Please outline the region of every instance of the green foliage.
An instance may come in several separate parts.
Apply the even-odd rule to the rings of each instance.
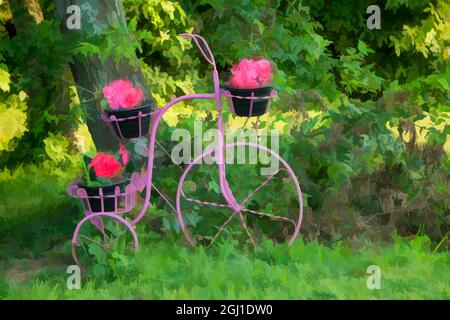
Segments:
[[[208,10],[199,10],[201,19],[199,25],[201,32],[210,42],[214,51],[216,59],[222,71],[228,71],[232,63],[241,58],[256,55],[268,58],[276,63],[278,75],[275,79],[275,84],[281,95],[293,95],[297,89],[313,87],[332,96],[336,94],[335,85],[331,82],[333,77],[331,68],[334,62],[329,56],[326,47],[331,43],[316,32],[322,26],[312,20],[309,8],[297,1],[291,2],[282,5],[277,1],[273,7],[265,7],[261,10],[262,3],[253,1],[200,1],[199,5]]]
[[[362,93],[372,92],[374,93],[380,90],[383,79],[370,71],[373,65],[367,65],[363,66],[364,58],[369,54],[375,52],[369,48],[362,41],[358,41],[358,50],[352,48],[348,48],[345,55],[340,55],[340,62],[338,66],[341,79],[341,84],[348,94],[356,91]]]
[[[31,29],[10,37],[7,32],[3,30],[0,40],[0,64],[6,65],[10,75],[9,84],[11,95],[18,95],[22,102],[21,115],[16,111],[12,115],[13,109],[18,110],[18,106],[10,105],[8,118],[17,117],[13,122],[17,122],[14,144],[0,151],[0,165],[12,168],[20,163],[39,162],[45,154],[43,141],[49,133],[67,132],[75,124],[81,114],[75,109],[70,107],[70,103],[64,104],[64,94],[57,92],[58,88],[62,88],[60,78],[64,78],[71,55],[72,44],[63,39],[59,31],[59,27],[55,21],[44,21]],[[8,103],[8,98],[3,95],[0,98],[1,103]],[[26,95],[30,96],[25,107],[23,100]],[[4,76],[1,81],[5,87]],[[9,141],[13,138],[10,133]]]
[[[0,101],[0,152],[5,151],[13,151],[15,147],[15,143],[20,139],[27,130],[26,122],[27,120],[26,110],[27,108],[26,103],[27,95],[21,90],[18,95],[13,94],[8,96],[2,101]],[[0,79],[0,88],[5,92],[10,91],[9,82],[10,84],[9,74],[4,70],[0,69],[0,77],[2,77],[2,72],[4,77]],[[3,95],[6,93],[0,93]]]
[[[449,60],[450,54],[449,48],[450,44],[450,5],[447,1],[439,0],[435,2],[437,4],[430,3],[428,7],[423,11],[427,13],[426,18],[421,20],[419,25],[412,26],[404,25],[401,37],[392,36],[391,40],[395,46],[396,55],[400,55],[402,52],[409,51],[415,51],[422,54],[426,59],[430,55],[437,57],[440,63],[444,63]]]
[[[187,15],[185,11],[178,2],[154,0],[150,1],[138,0],[128,0],[124,2],[127,16],[136,27],[136,37],[141,40],[139,45],[141,49],[138,53],[141,61],[141,67],[147,79],[157,106],[162,107],[174,96],[191,93],[195,90],[204,90],[206,79],[201,79],[198,70],[201,65],[197,56],[192,49],[194,45],[188,40],[178,37],[178,34],[192,31],[195,21]]]
[[[255,251],[244,249],[231,241],[224,241],[208,252],[202,248],[192,251],[187,248],[148,233],[139,250],[134,256],[120,257],[105,264],[99,264],[87,275],[83,274],[81,290],[70,290],[66,288],[66,264],[58,264],[54,257],[57,253],[46,257],[40,262],[21,261],[15,264],[4,262],[0,264],[0,298],[5,299],[211,299],[448,299],[448,270],[449,256],[448,252],[434,253],[429,238],[417,237],[411,240],[396,238],[394,245],[386,247],[370,242],[361,243],[361,249],[352,249],[349,244],[337,243],[331,248],[313,242],[307,243],[298,240],[293,246],[275,245],[270,241],[266,241]],[[366,271],[369,265],[378,265],[381,270],[381,289],[369,290],[366,285],[368,275]],[[23,277],[25,268],[34,270],[33,274]]]

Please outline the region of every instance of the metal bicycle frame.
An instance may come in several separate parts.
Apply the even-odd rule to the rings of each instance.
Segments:
[[[218,129],[218,134],[217,145],[213,148],[206,151],[191,163],[181,177],[177,192],[176,210],[178,222],[183,233],[190,245],[195,246],[188,234],[181,213],[179,195],[182,194],[182,186],[184,179],[190,168],[194,165],[205,155],[214,153],[215,151],[219,173],[220,187],[228,207],[233,210],[233,216],[243,210],[243,204],[239,204],[234,195],[230,187],[226,178],[226,171],[224,151],[228,148],[236,146],[243,146],[256,148],[269,153],[282,163],[292,178],[299,197],[299,208],[298,219],[293,233],[288,244],[292,244],[298,235],[302,220],[303,211],[302,194],[301,189],[293,171],[286,161],[279,156],[276,152],[261,145],[248,142],[240,142],[232,144],[224,144],[224,128],[222,110],[222,95],[230,99],[230,93],[220,88],[218,73],[213,55],[207,43],[203,37],[193,34],[181,34],[182,37],[189,37],[195,42],[203,57],[213,68],[214,92],[210,93],[196,94],[189,94],[174,98],[162,108],[153,112],[150,125],[150,133],[147,152],[148,150],[147,173],[141,178],[145,178],[145,185],[146,191],[143,205],[139,213],[132,222],[128,222],[117,214],[113,213],[97,212],[88,214],[79,224],[76,229],[72,239],[72,246],[76,245],[79,231],[81,224],[88,220],[92,222],[98,217],[107,216],[115,219],[124,224],[132,233],[134,240],[134,246],[137,251],[138,245],[137,237],[132,227],[138,223],[144,216],[150,204],[156,137],[159,124],[164,114],[177,103],[188,100],[199,99],[215,100],[218,113],[217,125]],[[149,115],[139,114],[139,118]],[[250,99],[253,106],[253,93]],[[144,186],[144,181],[141,181],[141,185]],[[247,226],[243,226],[247,231]]]

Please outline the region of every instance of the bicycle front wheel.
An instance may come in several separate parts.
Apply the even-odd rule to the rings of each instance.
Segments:
[[[292,169],[285,160],[272,150],[258,144],[246,142],[239,142],[225,145],[226,150],[237,150],[242,148],[258,151],[259,159],[274,159],[275,166],[265,170],[261,161],[248,161],[243,163],[236,161],[236,157],[231,161],[227,157],[226,174],[226,179],[234,200],[238,204],[239,210],[234,210],[228,201],[224,201],[223,190],[219,186],[219,175],[214,165],[207,165],[214,154],[214,150],[208,150],[198,157],[186,168],[179,182],[176,200],[177,217],[180,228],[189,244],[193,246],[200,244],[209,246],[222,236],[236,237],[240,239],[248,239],[254,246],[265,237],[277,242],[288,241],[291,245],[299,234],[303,213],[302,192],[297,179]]]

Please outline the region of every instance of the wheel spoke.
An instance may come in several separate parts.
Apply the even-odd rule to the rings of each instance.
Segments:
[[[240,209],[243,211],[257,215],[264,216],[274,219],[292,223],[294,226],[295,228],[296,224],[292,219],[286,217],[278,216],[272,214],[266,213],[244,208]]]
[[[79,235],[80,237],[92,242],[102,247],[104,247],[104,245],[99,242],[92,239],[88,237],[83,235]]]
[[[287,170],[281,168],[272,174],[263,182],[252,192],[246,197],[240,205],[241,207],[241,211],[263,216],[270,217],[270,218],[284,221],[292,223],[295,227],[296,225],[294,221],[286,217],[278,216],[275,215],[257,211],[249,209],[243,207],[253,195],[254,195],[259,191],[273,179],[273,177],[281,171],[285,171]]]
[[[176,213],[176,209],[175,208],[169,200],[167,196],[166,196],[153,184],[152,183],[152,188],[155,189],[155,190],[160,196],[170,207],[173,211],[174,212]]]
[[[256,188],[253,192],[249,193],[245,199],[244,199],[240,205],[242,208],[248,201],[248,200],[260,190],[271,181],[276,174],[282,170],[283,169],[278,169],[276,172],[271,175]]]
[[[295,227],[295,223],[291,220],[287,218],[283,217],[279,217],[265,213],[261,213],[248,209],[244,208],[244,205],[259,191],[272,180],[275,175],[279,173],[282,169],[278,169],[277,171],[272,174],[256,188],[253,192],[249,193],[245,199],[244,199],[240,205],[241,209],[241,211],[249,212],[250,213],[268,216],[274,219],[278,219],[287,221],[292,222]],[[256,243],[248,228],[243,215],[240,211],[239,216],[241,224],[249,237],[253,245],[256,247]]]
[[[107,244],[107,238],[109,238],[109,237],[106,233],[106,227],[102,219],[102,230],[99,229],[100,233],[101,232],[103,236],[103,242],[106,247]]]
[[[239,211],[234,211],[221,226],[218,230],[217,232],[212,239],[207,247],[208,248],[213,244],[216,239],[226,226],[227,225],[229,224],[234,217]]]
[[[254,247],[256,247],[256,243],[248,228],[243,215],[244,214],[240,213],[239,214],[240,221],[243,227],[250,239]]]
[[[121,225],[121,223],[117,221],[115,221],[116,227],[115,232],[112,232],[110,239],[111,248],[112,248],[112,244],[115,243],[117,244],[119,237],[124,236],[122,235],[126,234],[126,230],[121,232],[120,233],[120,229],[119,225]],[[116,235],[113,234],[116,233]]]
[[[212,202],[202,201],[196,199],[190,198],[185,195],[183,191],[181,193],[185,200],[189,202],[193,202],[203,206],[204,205],[208,205],[218,207],[226,208],[230,208],[231,207],[227,204],[221,204]]]
[[[81,246],[83,249],[86,255],[89,255],[88,251],[86,247],[86,245],[84,242]],[[74,248],[73,249],[74,251]]]

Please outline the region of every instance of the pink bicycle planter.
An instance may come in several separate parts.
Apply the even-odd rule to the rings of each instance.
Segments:
[[[213,55],[206,41],[201,36],[193,34],[181,34],[182,37],[190,37],[195,43],[204,58],[213,68],[214,93],[190,94],[175,98],[162,108],[151,112],[140,112],[135,116],[120,119],[113,115],[102,114],[102,119],[110,124],[120,139],[126,138],[121,132],[121,121],[137,120],[139,136],[149,135],[148,148],[147,172],[142,174],[134,173],[124,191],[116,187],[114,194],[104,195],[101,189],[98,196],[89,196],[85,190],[74,183],[69,186],[68,191],[69,195],[79,198],[83,204],[85,216],[78,224],[72,238],[72,257],[78,265],[84,264],[79,258],[79,249],[89,254],[97,251],[96,246],[103,250],[107,250],[118,244],[131,251],[138,249],[138,238],[134,227],[144,216],[149,207],[152,188],[157,192],[167,201],[164,196],[152,183],[156,136],[158,127],[164,113],[177,103],[187,100],[200,99],[215,100],[218,113],[217,121],[218,131],[217,144],[197,157],[185,168],[178,184],[175,206],[168,204],[174,209],[180,229],[189,244],[194,248],[203,237],[195,233],[195,227],[187,225],[183,215],[182,201],[190,202],[202,206],[210,206],[227,209],[231,212],[222,224],[218,226],[216,232],[207,238],[210,246],[232,220],[236,219],[242,227],[253,245],[256,245],[256,237],[246,218],[252,216],[263,219],[266,223],[271,222],[281,223],[290,227],[284,227],[280,237],[287,238],[290,245],[298,237],[302,220],[303,208],[301,188],[295,175],[289,164],[274,151],[260,144],[248,142],[224,143],[224,128],[222,112],[222,96],[227,98],[231,111],[235,113],[234,102],[238,99],[247,99],[251,102],[248,117],[253,116],[253,105],[263,100],[268,100],[277,94],[273,89],[267,96],[240,96],[231,94],[229,90],[220,88],[218,73]],[[243,147],[256,149],[260,152],[264,152],[278,160],[281,167],[265,179],[261,184],[238,201],[235,195],[236,190],[232,190],[226,176],[226,167],[225,154],[226,150],[239,147]],[[203,159],[212,155],[216,155],[221,195],[225,202],[221,203],[200,200],[184,193],[183,187],[189,174],[195,166],[201,165]],[[253,196],[271,182],[280,171],[287,176],[283,180],[284,184],[290,183],[293,196],[284,206],[286,214],[276,214],[255,209],[248,206]],[[141,208],[134,218],[130,219],[126,215],[136,207],[139,192],[145,189],[145,196]],[[104,205],[105,199],[114,199],[114,211],[104,211]],[[93,211],[90,205],[92,199],[100,200],[101,210],[97,212]],[[92,229],[98,233],[97,237],[88,236],[83,233],[82,229],[89,229],[92,233]],[[150,127],[141,125],[147,118],[151,117]],[[267,206],[260,206],[261,208],[270,207],[271,203]]]

